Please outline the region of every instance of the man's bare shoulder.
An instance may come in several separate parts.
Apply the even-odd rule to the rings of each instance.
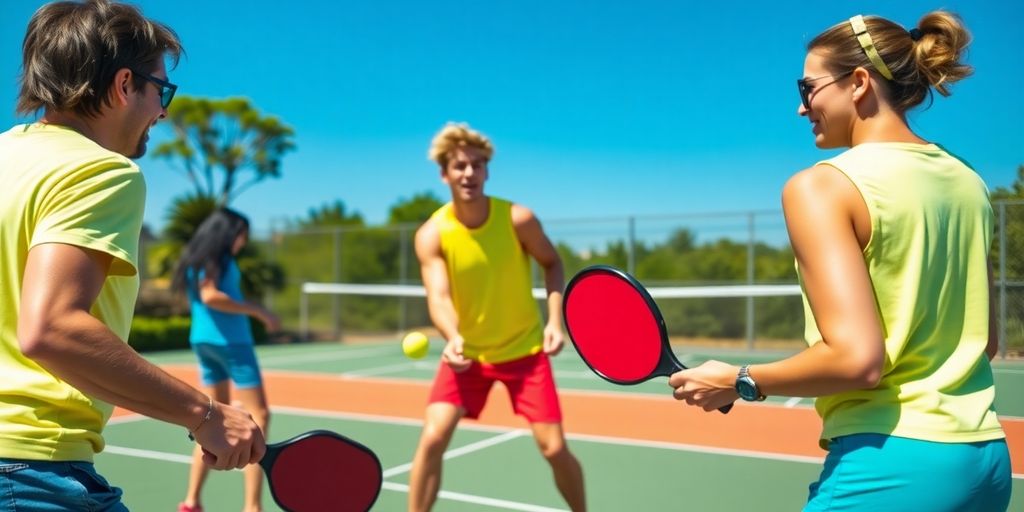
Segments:
[[[420,226],[416,231],[414,240],[417,253],[428,252],[432,253],[440,251],[440,233],[438,224],[435,218],[431,217]]]
[[[536,216],[532,210],[524,205],[516,203],[511,203],[511,218],[514,225],[520,226],[534,222],[538,220]]]

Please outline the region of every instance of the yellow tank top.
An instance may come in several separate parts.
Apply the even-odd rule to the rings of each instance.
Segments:
[[[464,356],[481,362],[497,363],[515,360],[539,352],[542,348],[542,324],[538,304],[532,296],[529,258],[518,239],[512,223],[510,201],[491,197],[489,215],[484,224],[477,228],[469,229],[456,218],[453,206],[450,202],[431,215],[439,230],[442,250],[447,266],[452,297],[459,321],[459,331],[465,341]]]
[[[881,317],[886,355],[881,381],[875,389],[849,391],[816,399],[816,409],[823,419],[822,444],[835,437],[857,433],[876,433],[939,442],[974,442],[1004,437],[993,406],[995,392],[992,372],[985,353],[989,332],[989,295],[987,265],[994,220],[986,185],[971,168],[938,146],[903,143],[868,143],[855,146],[835,158],[821,162],[842,171],[859,190],[871,215],[871,239],[863,251]],[[804,294],[806,340],[812,345],[822,339]]]

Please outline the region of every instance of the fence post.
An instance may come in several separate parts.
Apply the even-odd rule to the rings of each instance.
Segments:
[[[753,285],[755,280],[755,214],[751,211],[748,215],[747,269],[747,285]],[[755,303],[753,295],[746,298],[746,327],[747,351],[753,351],[754,347],[755,333]]]
[[[269,238],[266,245],[267,251],[268,261],[276,263],[276,254],[277,234],[276,230],[272,227]],[[270,286],[264,290],[263,297],[263,305],[272,311],[274,310],[274,294]]]
[[[628,216],[627,253],[627,271],[632,275],[636,276],[635,267],[636,263],[635,248],[635,240],[636,236],[635,229],[635,216]]]
[[[999,319],[998,323],[999,337],[999,351],[1001,358],[1005,359],[1007,350],[1007,324],[1006,301],[1007,297],[1006,282],[1006,247],[1007,243],[1006,236],[1006,201],[999,202],[999,244],[1000,242],[999,259],[1000,290],[999,297]]]

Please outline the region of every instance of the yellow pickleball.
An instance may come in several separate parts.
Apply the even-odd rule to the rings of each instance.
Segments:
[[[407,334],[402,341],[402,349],[405,355],[410,358],[415,359],[423,358],[427,354],[429,347],[429,340],[422,332],[414,331]]]

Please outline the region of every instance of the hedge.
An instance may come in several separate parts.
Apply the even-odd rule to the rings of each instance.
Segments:
[[[132,323],[131,332],[129,336],[129,343],[137,352],[186,349],[190,348],[189,337],[191,322],[190,317],[186,316],[154,317],[134,316]],[[261,321],[251,321],[253,335],[258,344],[266,341],[267,337]]]

